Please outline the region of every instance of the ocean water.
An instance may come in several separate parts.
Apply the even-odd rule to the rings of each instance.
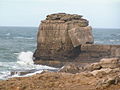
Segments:
[[[120,29],[93,29],[94,41],[95,44],[105,44],[108,45],[106,44],[115,45],[120,45]]]
[[[8,78],[20,76],[19,72],[15,73],[16,74],[11,75],[11,72],[16,71],[22,71],[33,70],[37,71],[27,75],[27,76],[29,75],[33,75],[33,74],[42,72],[44,70],[54,70],[57,68],[49,67],[50,66],[36,65],[34,64],[32,58],[34,50],[35,52],[36,46],[36,41],[37,31],[37,27],[0,27],[0,79],[6,79]]]
[[[6,79],[8,78],[20,76],[20,74],[18,73],[13,74],[15,75],[11,75],[11,72],[14,71],[32,70],[36,70],[37,71],[30,74],[24,76],[32,75],[36,73],[38,73],[42,72],[42,71],[47,69],[48,70],[54,70],[58,68],[56,68],[47,66],[39,65],[35,65],[32,59],[33,52],[35,51],[36,47],[36,42],[37,30],[38,32],[37,27],[0,27],[0,79]],[[119,45],[120,43],[120,29],[93,29],[93,34],[95,39],[94,39],[96,44],[115,44]]]

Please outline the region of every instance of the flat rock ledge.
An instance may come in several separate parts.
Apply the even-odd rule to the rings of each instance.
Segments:
[[[120,59],[118,58],[104,58],[100,60],[100,62],[93,63],[89,64],[73,64],[75,63],[68,64],[63,67],[57,72],[53,72],[45,71],[40,74],[38,74],[28,77],[20,77],[8,79],[9,80],[0,81],[0,90],[81,90],[79,89],[84,90],[119,90],[120,86]]]

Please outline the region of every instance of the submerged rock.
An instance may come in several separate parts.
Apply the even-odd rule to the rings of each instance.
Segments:
[[[79,55],[81,50],[80,49],[81,45],[84,44],[89,43],[93,43],[92,29],[89,25],[88,27],[88,20],[84,19],[83,19],[81,15],[71,14],[61,13],[59,13],[55,14],[47,15],[46,20],[41,21],[41,23],[39,27],[37,39],[37,48],[34,54],[35,60],[35,61],[38,60],[42,59],[43,60],[71,60],[75,58]]]

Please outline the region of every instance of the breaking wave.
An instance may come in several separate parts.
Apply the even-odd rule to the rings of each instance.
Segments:
[[[22,52],[18,54],[18,59],[17,63],[21,64],[22,65],[33,65],[34,63],[32,58],[33,54],[33,53],[29,51],[27,52]]]
[[[3,69],[0,69],[0,79],[4,79],[2,80],[7,79],[13,77],[29,76],[33,75],[37,73],[40,73],[44,70],[57,70],[57,68],[47,66],[43,65],[35,65],[32,58],[33,57],[33,53],[30,51],[26,51],[28,52],[21,52],[15,55],[17,55],[17,61],[15,62],[0,62],[0,67]],[[20,72],[31,72],[26,74],[25,75],[21,75]]]

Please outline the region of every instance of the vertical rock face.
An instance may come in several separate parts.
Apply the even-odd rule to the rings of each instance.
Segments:
[[[46,19],[46,20],[41,21],[41,25],[40,23],[37,39],[37,48],[34,54],[35,60],[46,59],[46,60],[53,59],[53,60],[55,59],[59,60],[58,59],[66,60],[64,59],[73,59],[78,56],[80,52],[80,48],[81,44],[89,43],[93,43],[93,38],[92,33],[91,29],[92,30],[90,26],[88,26],[88,22],[85,18],[84,20],[81,15],[71,14],[59,13],[57,14],[52,14],[47,16]]]

